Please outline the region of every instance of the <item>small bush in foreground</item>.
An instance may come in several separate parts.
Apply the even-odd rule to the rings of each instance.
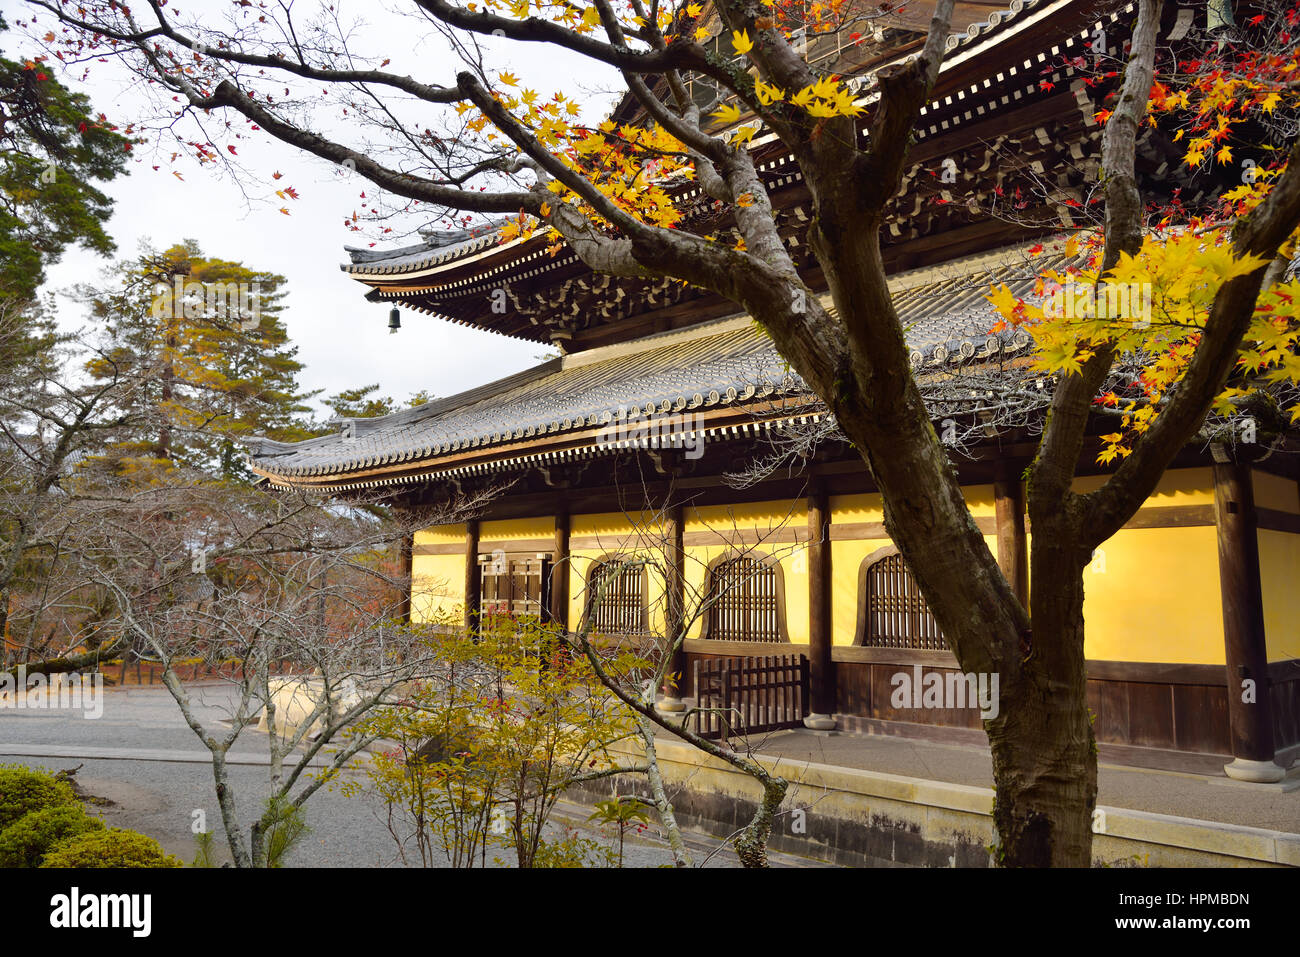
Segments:
[[[59,845],[84,833],[104,829],[104,823],[99,819],[90,816],[77,804],[64,804],[31,811],[0,832],[0,867],[15,868],[29,868],[38,867],[47,853]]]
[[[60,845],[46,854],[41,868],[139,868],[182,867],[180,859],[166,853],[156,841],[142,834],[126,830],[115,828],[84,833]]]
[[[4,830],[31,812],[51,807],[77,804],[75,793],[69,784],[48,773],[35,771],[21,766],[5,765],[0,767],[0,831]]]

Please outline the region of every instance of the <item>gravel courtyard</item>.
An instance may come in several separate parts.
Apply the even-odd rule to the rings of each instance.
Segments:
[[[91,721],[78,711],[0,710],[0,761],[57,770],[81,767],[74,779],[89,794],[114,803],[88,808],[109,824],[145,832],[188,863],[196,851],[191,827],[199,810],[216,837],[221,860],[229,860],[216,804],[209,754],[183,720],[170,694],[161,686],[129,686],[107,689],[102,717]],[[305,817],[311,831],[289,856],[288,867],[369,867],[402,866],[395,843],[384,826],[385,808],[374,796],[347,797],[325,786],[307,802]],[[229,775],[243,824],[268,794],[267,736],[249,725],[229,753]],[[200,721],[218,735],[230,731],[229,712],[234,695],[230,686],[219,682],[189,686]],[[648,840],[628,838],[624,866],[657,867],[672,863],[666,845],[647,832]],[[555,837],[561,823],[609,846],[615,844],[611,834],[584,822],[591,810],[563,802],[550,826]],[[704,835],[687,835],[697,864],[719,845],[718,840]],[[738,862],[728,848],[711,857],[706,866],[738,867]],[[773,866],[797,866],[811,863],[773,854]],[[489,867],[493,854],[512,861],[513,852],[505,848],[488,851]],[[360,770],[345,773],[364,780]]]

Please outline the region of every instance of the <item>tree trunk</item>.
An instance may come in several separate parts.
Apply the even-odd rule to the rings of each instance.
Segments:
[[[998,717],[985,723],[992,751],[996,796],[994,817],[1000,840],[998,863],[1009,867],[1090,867],[1092,838],[1091,819],[1097,796],[1097,762],[1095,738],[1086,696],[1082,572],[1087,560],[1065,522],[1037,515],[1033,524],[1031,601],[1033,629],[1017,660],[1002,668]]]

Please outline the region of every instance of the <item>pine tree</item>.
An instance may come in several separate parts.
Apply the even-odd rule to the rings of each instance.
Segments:
[[[129,374],[136,384],[124,413],[128,423],[114,439],[108,459],[120,469],[149,463],[187,465],[229,479],[250,479],[239,440],[253,434],[292,442],[311,435],[301,416],[309,411],[297,380],[303,366],[281,320],[284,277],[232,261],[206,257],[193,240],[159,252],[148,251],[113,268],[109,286],[79,288],[78,293],[105,330],[102,354],[87,365],[91,375],[100,380],[115,372]]]
[[[0,167],[0,300],[31,301],[45,278],[45,268],[58,259],[67,246],[75,244],[108,255],[115,245],[104,227],[111,214],[113,200],[91,183],[108,181],[122,173],[133,142],[116,131],[103,115],[93,116],[88,97],[70,92],[55,78],[53,68],[45,57],[15,62],[0,55],[0,147],[5,152]],[[9,28],[0,17],[0,37]]]

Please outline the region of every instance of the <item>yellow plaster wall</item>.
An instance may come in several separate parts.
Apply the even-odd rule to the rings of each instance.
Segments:
[[[1215,527],[1211,526],[1124,529],[1102,544],[1084,574],[1085,657],[1102,660],[1223,664],[1225,660]]]
[[[553,543],[555,528],[555,521],[553,516],[548,515],[535,518],[528,518],[487,521],[481,522],[479,537],[481,543],[486,542],[513,539],[542,539]]]
[[[466,526],[462,523],[428,527],[418,531],[412,537],[416,553],[412,557],[412,593],[411,614],[413,622],[420,623],[459,617],[464,598],[465,559],[463,554],[437,555],[418,555],[421,546],[436,545],[465,545]]]
[[[1261,528],[1258,533],[1267,658],[1273,661],[1300,657],[1300,535]]]
[[[439,545],[464,544],[466,533],[466,527],[464,523],[433,526],[415,532],[413,540],[415,547],[435,544]]]
[[[1252,471],[1252,482],[1256,506],[1294,514],[1300,513],[1300,488],[1297,483],[1289,479],[1256,469]]]
[[[412,560],[413,594],[411,613],[413,622],[443,621],[449,618],[458,620],[464,599],[465,558],[459,555],[415,555]]]
[[[1085,573],[1086,656],[1092,659],[1222,664],[1224,660],[1215,529],[1206,527],[1123,529],[1102,546],[1098,558]],[[1262,530],[1260,539],[1270,660],[1300,654],[1294,622],[1300,619],[1300,537]],[[633,522],[653,522],[654,515],[630,517],[620,512],[572,516],[571,537],[609,537],[597,547],[573,548],[570,569],[570,621],[577,623],[584,609],[586,581],[592,563],[605,554],[637,550],[621,544],[639,533]],[[766,502],[688,509],[684,517],[685,533],[750,529],[807,528],[803,498],[792,502]],[[832,541],[832,640],[836,646],[853,643],[858,612],[858,575],[862,559],[891,543],[884,536],[868,540]],[[778,558],[784,573],[787,630],[792,643],[808,642],[808,588],[806,544],[767,542],[753,550]],[[412,604],[417,620],[439,609],[450,610],[463,600],[464,558],[458,555],[414,557],[418,592],[427,592],[428,599]],[[1166,475],[1145,507],[1213,504],[1210,469],[1181,469]],[[833,525],[883,522],[881,496],[869,493],[830,497]],[[552,516],[482,523],[481,541],[530,538],[550,541],[554,526]],[[726,545],[686,546],[687,610],[699,602],[708,563],[729,549]],[[664,627],[663,580],[652,570],[649,589],[650,625],[657,632]],[[995,512],[992,486],[973,486],[965,491],[976,517],[991,517]],[[427,529],[416,535],[416,545],[463,541],[464,525]],[[1266,477],[1259,482],[1261,504],[1280,502],[1283,488]],[[641,528],[642,549],[662,542],[662,528]],[[1098,487],[1103,477],[1084,477],[1074,483],[1079,492]],[[694,621],[688,637],[700,637],[701,622]],[[988,535],[985,542],[996,556],[996,536]]]
[[[865,493],[867,494],[834,495],[829,498],[833,524],[883,522],[883,499],[878,493]]]
[[[1162,476],[1155,490],[1142,506],[1145,508],[1179,506],[1214,505],[1214,500],[1212,472],[1209,467],[1170,470]],[[1090,492],[1100,487],[1109,475],[1076,477],[1072,484],[1073,491],[1083,493]]]
[[[1221,664],[1225,663],[1215,527],[1205,526],[1123,529],[1101,545],[1084,575],[1085,656],[1093,660]],[[1183,506],[1214,506],[1212,471],[1209,467],[1175,469],[1164,474],[1143,509]],[[1100,487],[1108,476],[1076,477],[1073,490],[1085,493]]]
[[[685,533],[711,531],[726,535],[734,529],[747,529],[774,530],[785,527],[807,530],[807,508],[805,499],[801,498],[793,501],[746,503],[727,506],[709,506],[685,509],[684,517],[684,529]]]
[[[620,544],[628,535],[638,534],[645,544],[654,544],[662,538],[663,528],[657,521],[661,516],[648,510],[640,513],[609,512],[570,516],[570,536],[609,536],[609,552],[620,550]]]

